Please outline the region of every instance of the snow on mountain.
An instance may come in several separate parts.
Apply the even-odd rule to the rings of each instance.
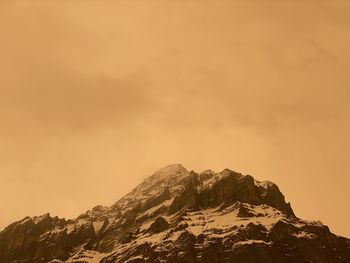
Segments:
[[[305,221],[296,217],[289,203],[285,202],[284,196],[273,182],[259,182],[249,175],[245,175],[226,169],[219,173],[209,170],[199,173],[187,170],[179,164],[166,166],[147,178],[131,192],[109,207],[97,206],[74,219],[68,220],[52,217],[48,214],[32,218],[28,217],[7,227],[0,235],[0,263],[17,262],[50,262],[54,263],[63,262],[109,263],[119,262],[270,262],[350,262],[350,240],[333,234],[322,223]]]

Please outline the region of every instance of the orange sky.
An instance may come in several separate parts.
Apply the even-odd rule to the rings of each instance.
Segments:
[[[158,168],[171,163],[182,163],[186,168],[201,171],[208,168],[219,171],[226,168],[276,182],[291,203],[297,215],[306,219],[319,219],[338,234],[350,236],[349,184],[350,118],[350,1],[289,1],[285,0],[247,1],[124,0],[118,1],[16,1],[2,0],[0,7],[0,228],[27,215],[37,215],[46,212],[63,217],[74,217],[98,204],[110,205]]]

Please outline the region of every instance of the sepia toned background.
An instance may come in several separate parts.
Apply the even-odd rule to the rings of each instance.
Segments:
[[[199,172],[208,168],[218,171],[228,168],[251,175],[260,180],[272,180],[278,184],[298,216],[311,220],[319,219],[337,234],[350,236],[349,186],[350,182],[350,102],[350,1],[298,1],[294,0],[234,1],[185,0],[55,1],[19,1],[1,0],[0,5],[0,230],[15,220],[47,212],[62,217],[74,217],[98,204],[110,205],[156,170],[170,163],[182,163],[185,167]]]

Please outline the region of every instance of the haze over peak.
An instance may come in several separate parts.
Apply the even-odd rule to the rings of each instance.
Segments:
[[[159,176],[171,174],[183,173],[187,172],[187,169],[181,164],[169,164],[158,170],[154,173],[155,176]]]

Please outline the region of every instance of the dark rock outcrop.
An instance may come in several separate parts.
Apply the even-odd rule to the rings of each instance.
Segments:
[[[158,217],[151,225],[149,229],[147,230],[152,234],[154,234],[162,232],[169,228],[169,223],[162,217]]]
[[[53,258],[60,258],[64,259],[69,257],[69,243],[67,233],[61,230],[66,226],[65,220],[50,216],[48,213],[42,216],[33,218],[27,217],[19,222],[9,225],[5,230],[0,233],[0,262],[9,262],[21,259],[33,260],[37,262],[44,262]]]

